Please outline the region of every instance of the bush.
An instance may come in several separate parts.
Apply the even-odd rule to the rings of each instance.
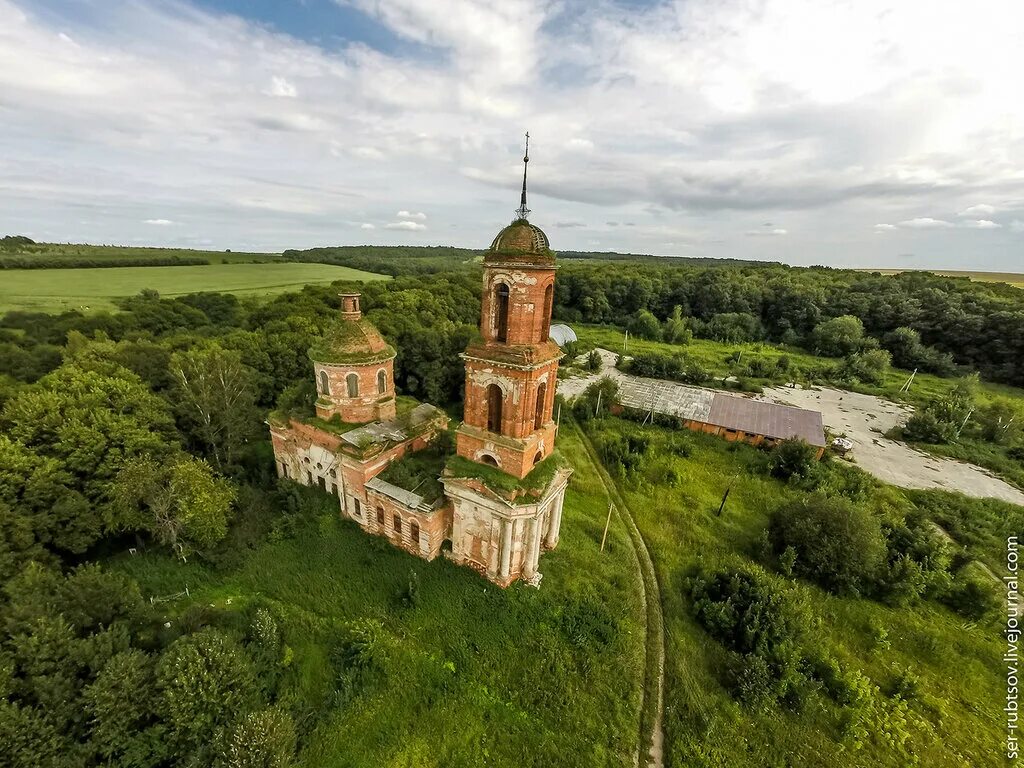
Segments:
[[[814,350],[820,354],[832,357],[844,357],[877,345],[864,336],[864,326],[860,319],[851,315],[844,315],[827,320],[818,324],[811,333],[811,343]]]
[[[725,683],[739,701],[760,709],[782,698],[791,704],[803,699],[796,689],[807,682],[802,669],[801,642],[806,630],[805,615],[780,592],[774,589],[764,578],[747,571],[720,571],[709,575],[701,575],[689,581],[689,590],[695,617],[708,633],[731,652],[724,674]]]
[[[628,325],[628,329],[631,334],[640,338],[657,341],[661,338],[661,325],[655,316],[649,311],[645,309],[641,309],[631,318]]]
[[[911,416],[903,427],[902,433],[904,438],[910,441],[937,444],[943,444],[951,442],[955,439],[956,425],[940,420],[930,409],[918,409]]]
[[[953,610],[965,617],[977,621],[983,620],[999,611],[1001,607],[1000,597],[993,585],[982,582],[980,578],[968,576],[961,579],[943,597],[943,602]]]
[[[796,438],[791,438],[779,442],[772,448],[768,464],[769,471],[772,476],[785,480],[795,477],[804,478],[810,475],[817,463],[817,450],[802,439]]]
[[[793,573],[811,579],[833,592],[857,594],[874,581],[885,552],[885,543],[879,523],[867,509],[840,498],[829,498],[817,494],[782,505],[771,516],[768,529],[773,553],[778,557],[790,546],[796,551]]]

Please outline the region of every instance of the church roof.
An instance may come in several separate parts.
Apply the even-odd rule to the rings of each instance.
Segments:
[[[382,362],[394,358],[397,354],[371,323],[363,317],[351,318],[342,317],[327,329],[323,337],[309,349],[308,354],[312,361],[324,364],[339,364],[364,365]]]
[[[525,219],[517,219],[498,233],[485,256],[485,263],[508,260],[550,263],[554,262],[554,254],[551,250],[547,236],[540,228],[530,223]]]

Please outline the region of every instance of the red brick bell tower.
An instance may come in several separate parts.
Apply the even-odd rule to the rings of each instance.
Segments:
[[[543,231],[527,221],[526,178],[528,151],[524,159],[523,192],[516,219],[496,236],[484,258],[482,308],[480,328],[482,339],[469,345],[463,355],[466,371],[464,422],[457,431],[457,454],[473,461],[493,465],[521,479],[554,450],[555,430],[552,413],[560,348],[549,340],[555,273],[555,256]]]

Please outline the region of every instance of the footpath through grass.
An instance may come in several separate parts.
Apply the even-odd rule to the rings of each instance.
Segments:
[[[339,519],[336,498],[310,490],[318,511],[305,515],[293,535],[260,544],[235,569],[222,572],[196,562],[183,563],[156,553],[117,558],[114,564],[139,580],[146,595],[169,595],[189,587],[191,598],[165,604],[172,622],[194,605],[236,612],[252,601],[264,601],[277,616],[293,656],[284,673],[284,697],[303,703],[308,711],[300,763],[307,766],[565,767],[630,765],[637,745],[644,655],[643,608],[632,550],[622,526],[612,526],[604,554],[598,551],[608,503],[601,482],[576,437],[566,431],[559,446],[576,468],[567,493],[559,548],[541,556],[542,588],[515,585],[505,591],[442,558],[427,564]],[[346,684],[337,668],[337,636],[351,626],[368,628],[374,667],[358,688]],[[419,584],[410,600],[410,579]]]
[[[637,475],[616,482],[649,548],[661,587],[666,635],[665,765],[680,768],[730,766],[848,768],[852,766],[999,766],[1002,762],[1004,683],[998,660],[1005,647],[998,625],[971,623],[931,600],[899,609],[871,599],[834,596],[805,581],[788,579],[770,572],[765,575],[807,607],[812,618],[814,647],[835,657],[844,668],[861,672],[880,688],[877,720],[866,722],[867,737],[852,740],[845,726],[849,714],[824,695],[818,695],[800,712],[773,707],[764,712],[738,705],[722,683],[728,652],[694,620],[684,578],[698,569],[760,568],[757,541],[773,509],[803,492],[764,474],[763,455],[755,448],[702,435],[646,426],[652,452]],[[906,711],[898,721],[884,718],[890,693],[908,669],[917,682]],[[637,432],[638,424],[608,417],[591,427],[595,435]],[[895,750],[885,736],[906,735],[909,755]],[[724,514],[716,515],[725,489],[731,488]]]
[[[111,309],[115,298],[134,295],[145,289],[151,289],[170,297],[205,291],[247,295],[270,295],[298,289],[308,284],[329,284],[339,280],[358,281],[387,280],[389,276],[333,265],[297,263],[230,263],[193,266],[13,270],[0,271],[0,312],[11,310],[59,311]]]

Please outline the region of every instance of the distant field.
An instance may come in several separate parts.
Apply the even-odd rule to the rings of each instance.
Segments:
[[[267,262],[282,258],[280,253],[258,253],[199,250],[180,248],[136,247],[80,244],[36,243],[10,248],[0,249],[0,256],[46,259],[89,260],[114,262],[133,259],[180,258],[199,258],[208,260],[212,264],[235,263]]]
[[[986,272],[960,271],[954,270],[925,270],[932,273],[943,276],[967,278],[980,282],[1003,282],[1024,289],[1024,274],[1018,273]],[[866,272],[877,272],[884,275],[889,275],[918,270],[878,269],[862,269]]]
[[[136,294],[145,289],[154,289],[165,297],[205,291],[215,291],[240,295],[270,295],[290,290],[297,290],[308,284],[326,284],[341,280],[365,281],[391,279],[387,276],[340,266],[306,263],[229,263],[203,266],[143,267],[28,270],[7,270],[0,273],[0,311],[14,310],[61,311],[71,309],[93,310],[113,308],[112,299]]]

